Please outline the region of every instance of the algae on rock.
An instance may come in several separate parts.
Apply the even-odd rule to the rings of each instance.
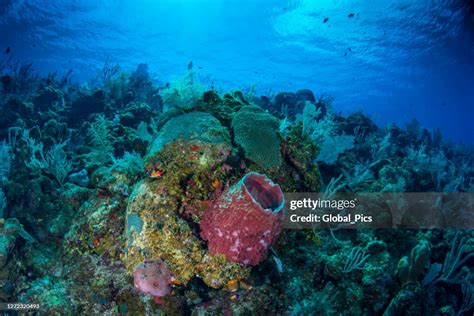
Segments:
[[[177,281],[185,284],[195,276],[201,277],[208,286],[216,288],[224,286],[229,280],[248,275],[249,269],[237,263],[227,262],[218,257],[209,256],[198,237],[194,234],[187,222],[178,215],[178,205],[175,200],[163,193],[165,189],[163,184],[152,179],[145,179],[136,186],[127,209],[127,214],[138,214],[144,224],[140,231],[132,231],[133,238],[129,240],[130,244],[123,258],[130,272],[144,259],[159,258],[165,261]]]
[[[200,214],[215,190],[221,189],[226,179],[223,165],[230,152],[230,146],[224,143],[215,144],[196,140],[189,141],[178,140],[165,145],[160,152],[149,154],[146,168],[151,175],[158,170],[167,170],[158,176],[145,179],[138,183],[130,196],[127,208],[126,222],[127,247],[123,259],[130,273],[140,263],[147,259],[161,258],[165,262],[177,281],[185,284],[195,276],[201,277],[208,286],[216,288],[223,287],[229,280],[248,277],[249,269],[237,263],[228,262],[220,257],[210,255],[190,223],[186,219],[196,222],[200,220]]]

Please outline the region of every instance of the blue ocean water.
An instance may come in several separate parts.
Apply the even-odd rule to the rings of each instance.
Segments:
[[[256,85],[259,92],[278,91],[292,91],[302,88],[309,88],[318,93],[327,93],[333,96],[335,109],[346,113],[361,109],[371,114],[376,121],[383,124],[391,122],[402,124],[415,116],[428,129],[439,127],[448,138],[472,142],[474,133],[472,118],[474,103],[474,23],[468,2],[452,0],[438,1],[393,1],[389,0],[365,1],[312,0],[288,1],[213,0],[147,1],[8,1],[3,1],[0,10],[1,47],[10,47],[17,58],[34,61],[36,69],[45,72],[74,70],[74,80],[85,80],[94,74],[107,57],[119,63],[123,69],[133,69],[138,63],[146,62],[157,77],[163,81],[182,74],[191,60],[204,76],[208,75],[215,85],[223,89]]]

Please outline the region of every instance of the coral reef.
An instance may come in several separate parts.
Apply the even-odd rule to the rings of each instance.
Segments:
[[[19,234],[22,228],[21,224],[15,219],[7,219],[6,221],[2,218],[0,218],[0,285],[0,300],[6,301],[14,295],[16,279],[18,278],[19,270],[13,259],[16,255],[15,246],[19,241],[20,237]]]
[[[80,86],[70,82],[68,73],[62,78],[33,76],[31,64],[18,65],[1,74],[0,111],[0,300],[39,303],[44,314],[131,315],[155,314],[282,315],[432,315],[473,313],[473,230],[346,229],[337,226],[326,229],[282,230],[283,192],[382,192],[386,194],[401,192],[473,192],[474,158],[470,149],[447,143],[438,130],[431,133],[414,121],[405,129],[392,125],[380,127],[360,111],[344,116],[331,110],[331,98],[305,90],[258,97],[237,90],[224,92],[208,87],[191,67],[183,79],[159,85],[143,63],[132,74],[120,73],[118,65],[108,59],[94,81]],[[369,207],[379,223],[407,225],[417,220],[411,211],[401,218],[392,218],[382,194]],[[466,197],[445,205],[441,210],[445,222],[473,220],[470,210],[453,213],[454,205],[469,205]]]
[[[224,94],[222,97],[214,90],[211,90],[204,93],[201,101],[196,104],[196,109],[200,111],[204,111],[210,113],[214,116],[220,121],[223,126],[230,127],[231,125],[232,119],[236,112],[240,110],[244,106],[249,105],[249,102],[245,100],[245,99],[241,91],[236,91],[229,93]]]
[[[197,199],[209,199],[209,194],[219,188],[223,176],[222,165],[229,152],[225,144],[214,144],[195,141],[190,142],[182,141],[166,145],[156,157],[150,157],[147,166],[151,175],[157,170],[166,170],[166,173],[156,177],[151,177],[136,185],[130,197],[130,201],[127,207],[127,226],[128,246],[124,259],[130,269],[134,268],[138,262],[153,258],[159,258],[165,261],[171,272],[177,281],[185,285],[196,276],[201,277],[205,283],[212,287],[221,287],[229,280],[246,276],[248,272],[246,268],[237,264],[227,262],[218,256],[212,256],[208,255],[201,242],[194,234],[191,225],[184,219],[180,217],[180,213],[195,220],[199,220],[205,204]],[[185,193],[182,187],[184,181],[186,181]]]

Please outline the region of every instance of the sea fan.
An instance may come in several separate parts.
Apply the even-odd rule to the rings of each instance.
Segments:
[[[25,162],[28,168],[33,171],[38,171],[40,170],[54,177],[61,186],[63,186],[69,174],[72,170],[72,163],[68,158],[63,148],[67,142],[65,142],[58,144],[54,144],[45,155],[43,149],[43,143],[35,143],[34,139],[30,138],[28,131],[24,135],[27,142],[30,154],[30,158],[29,161]]]
[[[329,165],[334,164],[337,160],[340,154],[349,149],[353,148],[355,137],[348,135],[338,135],[336,131],[337,125],[331,114],[327,114],[324,119],[317,119],[321,112],[317,110],[314,104],[307,102],[304,108],[302,117],[303,129],[303,135],[307,136],[316,144],[320,147],[320,152],[316,160],[321,161]]]
[[[206,90],[206,86],[202,82],[196,78],[196,73],[190,70],[186,75],[173,81],[165,88],[161,91],[161,95],[166,109],[167,110],[175,108],[179,109],[184,108],[192,108],[202,96]]]
[[[90,139],[90,145],[89,147],[90,151],[85,157],[89,164],[95,165],[102,166],[112,161],[113,157],[113,132],[111,128],[111,122],[106,119],[104,115],[98,115],[95,121],[90,124],[88,131],[88,135]]]

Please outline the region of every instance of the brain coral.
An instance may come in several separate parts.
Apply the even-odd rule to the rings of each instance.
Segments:
[[[267,168],[278,166],[281,164],[280,141],[277,135],[278,125],[278,120],[257,106],[243,106],[234,116],[232,122],[232,126],[234,134],[234,141],[243,148],[246,157],[262,167]]]
[[[215,117],[208,113],[200,112],[193,112],[181,115],[180,115],[169,120],[162,128],[153,142],[150,150],[151,156],[158,152],[167,144],[177,139],[192,140],[198,140],[210,143],[230,143],[230,137],[228,132]]]

